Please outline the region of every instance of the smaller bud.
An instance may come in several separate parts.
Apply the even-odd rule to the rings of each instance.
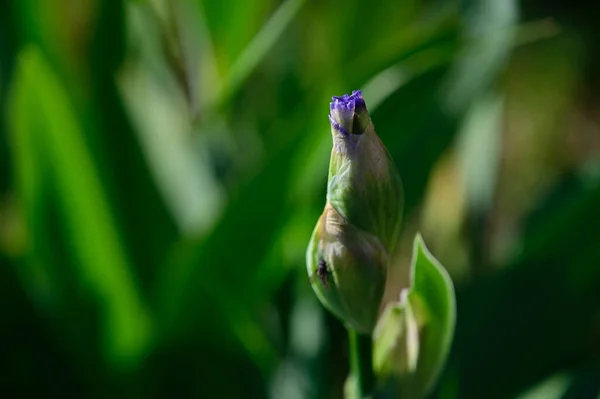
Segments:
[[[385,285],[389,259],[398,237],[402,210],[402,188],[398,173],[388,152],[376,134],[360,90],[351,94],[333,98],[329,116],[333,141],[328,180],[327,202],[314,230],[307,251],[307,267],[313,289],[323,304],[351,328],[363,334],[370,334],[375,325]]]
[[[454,290],[451,278],[443,267],[427,249],[420,235],[416,235],[414,243],[410,274],[410,287],[402,291],[399,301],[388,304],[383,312],[373,333],[374,345],[373,366],[380,386],[384,387],[390,397],[423,398],[432,390],[448,355],[454,332],[456,317],[456,308]]]
[[[409,289],[404,289],[401,293],[399,302],[392,302],[387,305],[379,319],[372,338],[377,342],[374,353],[374,367],[380,375],[396,374],[401,375],[410,375],[416,371],[419,352],[419,326],[411,304],[408,299]]]

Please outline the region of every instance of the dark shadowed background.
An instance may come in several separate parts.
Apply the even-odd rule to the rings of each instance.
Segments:
[[[534,0],[394,1],[236,0],[0,0],[0,397],[153,398],[341,398],[348,363],[344,328],[320,307],[307,281],[303,252],[324,204],[331,138],[327,116],[330,97],[361,88],[376,129],[400,169],[406,194],[404,230],[389,275],[386,300],[394,300],[405,284],[413,236],[420,230],[431,252],[447,267],[457,287],[458,325],[450,358],[433,397],[449,398],[597,398],[600,385],[600,10],[584,3]]]

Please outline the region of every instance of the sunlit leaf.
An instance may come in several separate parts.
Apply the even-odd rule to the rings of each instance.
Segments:
[[[222,99],[227,99],[244,81],[266,55],[280,37],[306,1],[304,0],[286,0],[265,24],[239,56],[237,60],[233,63],[226,82]]]
[[[515,26],[519,15],[517,2],[513,0],[487,0],[483,1],[465,1],[468,12],[462,22],[465,41],[464,51],[455,63],[446,83],[444,96],[446,108],[452,112],[463,113],[474,97],[488,89],[499,70],[506,63],[516,36]]]
[[[502,118],[504,108],[503,99],[497,94],[489,93],[474,104],[464,121],[464,125],[458,139],[458,150],[460,154],[460,169],[465,185],[467,201],[474,211],[483,212],[487,211],[492,204],[500,161],[502,131],[503,127]]]
[[[419,358],[417,366],[417,379],[420,385],[427,391],[433,386],[444,364],[452,342],[456,320],[456,303],[453,283],[445,268],[434,258],[425,245],[421,236],[417,235],[413,248],[412,283],[409,299],[414,308],[419,325],[422,326]]]
[[[562,374],[558,374],[538,384],[532,388],[519,395],[517,399],[557,399],[564,398],[571,379],[569,376]]]
[[[417,235],[414,242],[413,253],[411,286],[403,292],[399,302],[389,304],[381,316],[374,334],[374,369],[382,388],[393,392],[403,398],[424,397],[434,385],[447,358],[454,333],[456,314],[455,296],[452,281],[444,268],[431,254],[426,247],[421,236]]]

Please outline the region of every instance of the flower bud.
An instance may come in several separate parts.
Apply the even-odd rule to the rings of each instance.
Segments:
[[[410,375],[416,372],[419,353],[419,325],[408,297],[409,289],[404,289],[400,296],[400,301],[388,303],[379,319],[373,334],[373,338],[376,343],[374,347],[374,368],[380,376],[394,375]]]
[[[402,189],[399,175],[388,152],[376,134],[360,90],[348,95],[334,97],[330,107],[331,111],[329,116],[333,141],[328,180],[327,201],[323,212],[313,232],[307,252],[307,267],[313,289],[323,304],[345,322],[347,326],[361,333],[370,334],[375,324],[385,285],[388,263],[398,237],[402,211]]]

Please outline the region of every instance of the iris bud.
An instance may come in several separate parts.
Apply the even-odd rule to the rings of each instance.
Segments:
[[[347,327],[368,335],[374,328],[385,286],[388,264],[399,234],[401,220],[403,196],[400,178],[395,166],[387,150],[375,132],[361,92],[356,90],[350,95],[332,98],[329,115],[333,144],[331,155],[325,208],[314,229],[307,251],[307,269],[313,289],[323,305],[344,321]]]

